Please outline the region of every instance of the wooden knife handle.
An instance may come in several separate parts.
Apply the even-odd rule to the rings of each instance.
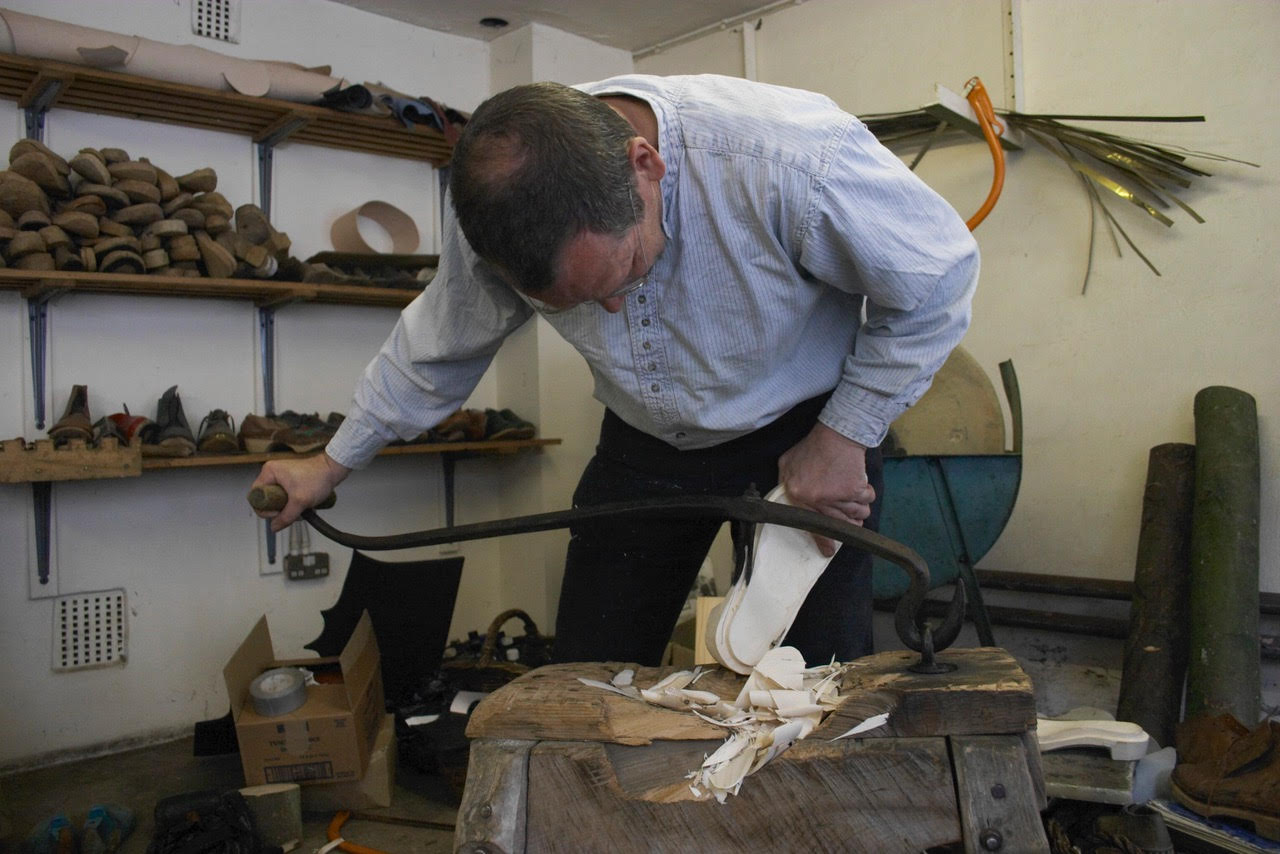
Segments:
[[[255,511],[281,511],[287,503],[288,496],[285,490],[279,485],[268,485],[260,487],[255,487],[248,492],[247,500]],[[323,501],[316,505],[315,509],[328,509],[336,504],[336,493],[331,492]]]

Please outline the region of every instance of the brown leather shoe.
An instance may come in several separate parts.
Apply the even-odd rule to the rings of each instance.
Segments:
[[[236,434],[232,417],[225,410],[215,409],[203,418],[198,434],[197,449],[203,453],[234,453],[239,451],[239,441]]]
[[[451,442],[479,441],[485,439],[486,429],[486,418],[485,413],[474,409],[461,409],[454,412],[439,424],[432,428],[432,432],[437,436],[439,441]]]
[[[1223,816],[1252,822],[1258,835],[1280,842],[1280,722],[1268,720],[1232,740],[1218,755],[1193,763],[1180,762],[1172,772],[1171,783],[1175,799],[1184,806],[1204,816]],[[1236,728],[1246,729],[1236,721]]]
[[[93,423],[89,411],[87,397],[87,385],[74,385],[62,417],[49,429],[48,434],[57,446],[74,439],[84,440],[88,444],[93,438]]]
[[[1190,718],[1176,726],[1175,743],[1179,764],[1194,764],[1221,758],[1230,746],[1248,733],[1249,729],[1231,714],[1224,713],[1216,715],[1201,715]]]
[[[275,418],[248,413],[242,421],[239,432],[240,443],[244,450],[250,453],[265,453],[288,448],[279,439],[280,435],[288,429],[285,423]]]

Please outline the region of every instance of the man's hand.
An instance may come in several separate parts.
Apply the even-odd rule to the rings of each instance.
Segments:
[[[282,511],[256,511],[260,517],[271,519],[271,530],[276,533],[296,521],[304,509],[313,507],[323,501],[350,472],[348,468],[337,463],[322,452],[314,456],[291,460],[273,460],[265,463],[251,487],[258,487],[275,484],[280,486],[288,493],[288,502]]]
[[[805,438],[779,458],[779,477],[792,503],[834,518],[860,525],[870,514],[875,492],[868,482],[866,472],[865,447],[818,423]],[[834,555],[837,545],[835,541],[815,534],[814,538],[822,554],[829,557]]]

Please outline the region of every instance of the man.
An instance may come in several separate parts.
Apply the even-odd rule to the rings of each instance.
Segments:
[[[475,112],[455,149],[438,275],[409,308],[356,387],[353,408],[323,456],[266,464],[254,485],[279,482],[291,497],[273,525],[282,528],[395,437],[409,438],[461,406],[505,337],[537,312],[586,357],[595,381],[595,396],[607,406],[598,447],[574,495],[575,505],[685,494],[740,495],[753,485],[762,495],[781,481],[793,503],[857,525],[876,521],[880,444],[891,422],[926,390],[934,373],[966,330],[979,267],[976,245],[957,213],[875,140],[862,124],[821,95],[717,76],[659,77],[632,75],[574,88],[538,83],[494,95]],[[618,521],[581,525],[572,531],[556,626],[557,659],[658,662],[688,590],[719,526],[714,521]],[[787,638],[811,663],[851,659],[871,652],[870,557],[847,548],[836,555],[807,600]]]

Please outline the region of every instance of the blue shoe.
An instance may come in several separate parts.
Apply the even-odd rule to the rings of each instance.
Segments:
[[[82,854],[107,854],[118,851],[123,842],[136,827],[136,819],[134,813],[126,807],[111,805],[95,805],[90,808],[85,822],[81,850]]]
[[[78,854],[80,848],[75,830],[65,814],[57,814],[34,829],[24,842],[23,851],[27,854]]]

